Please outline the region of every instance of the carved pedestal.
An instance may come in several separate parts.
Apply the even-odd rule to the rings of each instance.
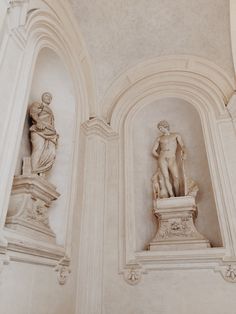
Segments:
[[[150,250],[155,251],[166,250],[199,249],[206,248],[210,247],[210,243],[197,231],[195,226],[194,221],[197,216],[197,209],[194,196],[185,196],[183,197],[176,197],[172,198],[160,199],[156,200],[155,203],[154,213],[158,220],[158,229],[157,233],[155,237],[152,241],[149,246]]]
[[[52,201],[57,199],[60,195],[56,190],[55,186],[42,177],[31,174],[27,175],[23,174],[14,178],[6,223],[6,227],[16,230],[37,240],[49,241],[50,242],[55,243],[55,235],[49,226],[48,213],[48,209],[50,206]]]

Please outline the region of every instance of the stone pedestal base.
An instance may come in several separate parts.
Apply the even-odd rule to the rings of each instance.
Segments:
[[[14,178],[6,222],[6,227],[20,232],[28,236],[37,240],[47,241],[55,243],[55,235],[49,226],[48,213],[48,209],[50,206],[52,201],[57,199],[60,195],[56,190],[55,186],[42,177],[30,174],[31,175],[21,175]]]
[[[158,230],[156,235],[150,244],[149,249],[153,251],[170,250],[200,249],[206,248],[210,248],[210,242],[203,237],[196,229],[194,221],[197,216],[197,209],[194,196],[185,196],[183,197],[179,197],[163,199],[158,199],[155,204],[154,213],[158,220]]]

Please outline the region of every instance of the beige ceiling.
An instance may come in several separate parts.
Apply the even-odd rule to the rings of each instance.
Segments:
[[[163,55],[190,54],[206,58],[214,62],[227,71],[229,75],[233,76],[233,66],[231,52],[229,22],[229,0],[223,0],[102,0],[71,0],[78,23],[91,57],[96,83],[98,99],[100,101],[112,82],[123,72],[140,62]]]

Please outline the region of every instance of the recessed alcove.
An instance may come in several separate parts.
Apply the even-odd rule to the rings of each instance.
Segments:
[[[73,93],[73,85],[70,76],[61,59],[51,49],[45,48],[39,52],[33,75],[33,78],[28,102],[28,106],[34,102],[41,102],[41,97],[44,92],[50,92],[53,97],[52,102],[50,106],[54,114],[56,131],[59,135],[59,139],[57,149],[56,160],[54,165],[47,177],[49,182],[55,185],[58,191],[61,195],[57,200],[53,202],[49,210],[49,217],[50,225],[56,236],[56,240],[57,244],[64,246],[66,239],[67,225],[72,185],[73,157],[75,146],[75,135],[76,120],[75,99]],[[30,156],[31,151],[29,135],[29,118],[27,110],[25,121],[15,175],[19,175],[21,172],[23,157]]]
[[[187,159],[185,163],[186,173],[199,185],[199,192],[197,197],[198,215],[196,222],[197,230],[208,239],[213,247],[222,247],[222,241],[211,179],[210,172],[201,121],[198,112],[191,104],[184,100],[176,98],[164,98],[147,105],[137,112],[133,118],[132,129],[133,165],[132,171],[133,183],[135,218],[136,251],[140,251],[145,250],[155,234],[157,229],[156,219],[152,212],[152,187],[151,178],[156,171],[157,163],[155,159],[152,155],[152,149],[155,139],[161,134],[157,129],[157,123],[161,120],[167,120],[170,125],[171,131],[180,133],[187,150]]]

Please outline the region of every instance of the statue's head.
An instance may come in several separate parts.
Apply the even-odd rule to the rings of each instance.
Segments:
[[[50,104],[52,100],[52,95],[48,92],[46,92],[42,94],[42,100],[44,104],[45,102],[48,106]]]
[[[163,133],[165,133],[167,130],[169,133],[170,128],[169,123],[165,120],[160,121],[157,125],[157,128]]]

